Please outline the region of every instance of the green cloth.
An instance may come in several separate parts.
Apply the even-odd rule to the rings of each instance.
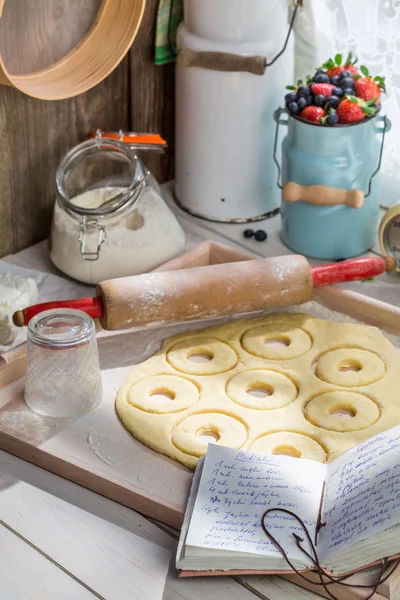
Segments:
[[[183,0],[160,0],[158,9],[156,29],[155,52],[155,65],[162,65],[174,61],[176,57],[175,49],[177,29],[183,20]],[[168,37],[168,30],[170,22],[170,36],[173,46],[171,46]],[[172,14],[170,19],[171,9]]]

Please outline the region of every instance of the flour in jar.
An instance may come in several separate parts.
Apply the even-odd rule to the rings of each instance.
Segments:
[[[82,282],[93,284],[108,279],[138,274],[147,272],[178,255],[184,248],[185,240],[183,231],[178,221],[159,194],[152,187],[146,186],[137,202],[117,215],[100,217],[87,216],[88,220],[96,220],[99,226],[105,228],[106,238],[100,248],[97,260],[85,260],[81,254],[79,237],[82,215],[68,213],[58,199],[55,204],[51,235],[50,256],[54,264],[67,275]],[[103,187],[94,190],[90,190],[72,199],[71,203],[78,207],[90,209],[97,208],[127,188]],[[97,225],[93,225],[87,238],[91,251],[96,251],[100,230]]]

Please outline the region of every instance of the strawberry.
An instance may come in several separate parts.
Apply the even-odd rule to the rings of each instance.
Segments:
[[[300,114],[300,117],[305,120],[311,122],[318,123],[322,120],[320,119],[325,116],[325,112],[323,108],[311,105],[306,107],[305,107]]]
[[[311,85],[311,89],[314,96],[321,95],[325,96],[326,97],[332,96],[332,92],[335,88],[335,86],[331,84],[327,83],[315,83]]]
[[[351,51],[342,66],[343,58],[341,54],[337,54],[334,60],[330,59],[324,64],[322,68],[326,70],[328,76],[331,77],[342,74],[341,73],[346,70],[353,76],[358,74],[358,71],[355,65],[358,59],[356,57],[353,61],[353,58]]]
[[[366,117],[370,117],[375,115],[378,109],[373,104],[372,100],[366,102],[354,96],[349,96],[341,102],[337,108],[337,113],[339,117],[339,123],[346,124],[354,123],[362,121]]]
[[[369,73],[368,69],[362,65],[360,69],[364,77],[358,75],[354,77],[355,83],[355,90],[356,96],[360,98],[365,101],[368,101],[374,99],[375,102],[379,102],[381,97],[381,91],[386,91],[385,84],[385,78],[378,76],[373,79]]]

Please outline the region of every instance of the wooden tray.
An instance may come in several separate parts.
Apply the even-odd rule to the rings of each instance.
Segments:
[[[104,400],[96,410],[78,419],[58,419],[42,417],[29,410],[23,399],[23,375],[26,363],[24,346],[0,357],[0,448],[7,451],[166,524],[179,528],[182,522],[192,476],[192,472],[178,463],[151,450],[134,439],[120,423],[114,412],[114,399],[119,386],[133,365],[152,355],[166,337],[188,329],[200,329],[210,325],[211,321],[124,332],[113,336],[103,331],[99,336],[99,350],[104,379]],[[344,289],[329,287],[315,293],[316,300],[332,310],[341,312],[368,324],[377,325],[390,333],[400,335],[400,309],[362,296]],[[190,252],[166,264],[160,270],[174,269],[251,259],[249,255],[215,243],[205,242]],[[377,600],[393,599],[400,590],[399,578],[393,577],[381,587]],[[338,593],[343,600],[360,600],[366,595],[358,590],[342,590]],[[296,578],[295,583],[302,585]]]

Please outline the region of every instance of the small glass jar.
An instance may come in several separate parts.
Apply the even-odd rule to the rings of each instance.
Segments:
[[[73,148],[64,158],[58,169],[56,177],[58,195],[55,205],[49,243],[50,257],[55,266],[69,276],[84,283],[95,284],[103,280],[143,273],[176,256],[183,250],[185,241],[183,231],[177,220],[160,195],[158,184],[146,169],[131,147],[119,141],[99,136]]]
[[[28,348],[28,365],[25,383],[25,401],[32,410],[44,416],[57,417],[71,417],[85,413],[95,408],[102,399],[102,383],[94,321],[83,312],[71,309],[54,309],[40,313],[31,319],[28,326],[27,342]]]

